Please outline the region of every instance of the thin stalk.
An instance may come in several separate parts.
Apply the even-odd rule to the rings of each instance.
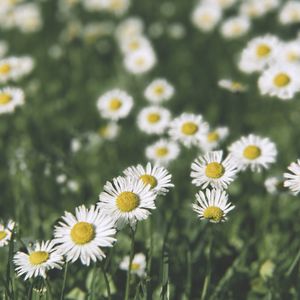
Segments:
[[[104,264],[101,263],[101,268],[104,278],[106,286],[108,299],[109,300],[113,299],[111,297],[111,293],[109,281],[107,275]]]
[[[94,296],[95,282],[96,275],[97,263],[95,263],[93,268],[93,272],[91,286],[91,292],[89,294],[88,299],[92,300]]]
[[[286,275],[286,277],[290,276],[292,272],[297,264],[300,258],[300,248],[299,250],[289,269],[288,270],[285,275]]]
[[[149,231],[150,241],[148,257],[147,272],[147,299],[150,300],[152,299],[152,291],[151,272],[152,263],[153,249],[153,221],[151,217],[149,220]]]
[[[29,290],[27,296],[27,300],[31,300],[32,298],[32,294],[34,286],[35,280],[32,280],[32,282],[29,288]]]
[[[54,299],[53,298],[51,285],[48,279],[46,279],[47,294],[48,294],[50,300]]]
[[[134,229],[130,227],[131,229],[131,248],[130,252],[129,263],[126,282],[125,298],[123,299],[127,300],[129,299],[130,291],[130,287],[131,271],[132,263],[134,255],[134,251],[135,237],[136,228]]]
[[[211,254],[212,244],[213,234],[210,229],[209,236],[209,242],[207,250],[207,270],[204,282],[201,296],[201,300],[205,300],[206,298],[207,292],[210,284],[211,276]]]
[[[64,275],[62,287],[61,292],[60,300],[64,300],[65,290],[67,276],[68,268],[68,262],[66,262],[65,266]]]

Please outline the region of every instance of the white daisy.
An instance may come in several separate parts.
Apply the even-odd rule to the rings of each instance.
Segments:
[[[42,243],[37,242],[32,249],[28,249],[28,253],[20,252],[20,251],[15,254],[13,260],[16,267],[16,271],[18,276],[25,275],[25,280],[34,277],[40,277],[46,278],[48,271],[55,268],[60,269],[62,268],[63,260],[62,256],[59,254],[55,248],[55,243],[52,241],[40,242]]]
[[[6,226],[4,224],[0,224],[0,247],[2,247],[6,246],[9,242],[11,238],[13,229],[14,229],[15,224],[16,223],[11,220],[9,220]]]
[[[114,89],[112,90],[107,92],[98,98],[97,103],[97,107],[102,117],[108,119],[115,121],[127,117],[131,110],[133,106],[133,98],[124,91],[119,89]]]
[[[164,195],[168,192],[170,188],[174,186],[171,182],[172,175],[163,167],[155,165],[153,166],[148,162],[145,169],[141,164],[137,165],[138,166],[129,167],[123,172],[125,176],[134,178],[142,181],[146,185],[150,185],[152,190],[159,195]]]
[[[244,16],[236,16],[228,19],[223,22],[220,29],[222,36],[226,38],[231,39],[238,38],[244,35],[249,31],[251,24],[248,18]]]
[[[147,159],[148,159],[159,165],[166,165],[177,158],[178,157],[180,152],[180,148],[178,144],[176,142],[165,139],[161,139],[146,148],[145,152]]]
[[[274,176],[267,178],[264,183],[264,185],[268,193],[272,194],[276,194],[284,190],[284,185],[283,187],[284,181],[283,183],[283,178],[278,176]]]
[[[171,115],[170,111],[164,108],[156,106],[151,106],[149,107],[143,108],[138,115],[137,120],[137,124],[140,130],[148,134],[163,134],[169,125],[170,119],[171,121]]]
[[[286,63],[299,66],[300,64],[300,45],[299,40],[293,40],[295,41],[288,42],[283,44],[282,50],[279,54],[278,59],[281,63]]]
[[[133,178],[116,177],[112,182],[107,182],[104,187],[104,191],[99,196],[98,207],[104,211],[104,213],[112,217],[116,222],[118,229],[129,223],[132,227],[137,222],[148,218],[148,216],[152,213],[149,211],[156,208],[155,203],[156,195],[154,191],[152,190],[150,185],[146,185],[140,180]]]
[[[246,73],[250,73],[263,70],[264,68],[272,63],[277,59],[277,55],[281,49],[281,45],[277,37],[272,35],[267,35],[255,38],[248,42],[247,46],[242,52],[241,57],[239,62],[239,66],[240,70]]]
[[[115,122],[110,122],[105,125],[101,126],[98,130],[98,133],[100,137],[106,140],[113,140],[117,138],[120,132],[120,126]]]
[[[144,48],[134,52],[125,56],[124,63],[126,70],[131,73],[136,74],[141,74],[145,73],[149,71],[153,68],[156,63],[156,56],[152,48],[148,47],[149,48]]]
[[[9,113],[10,113],[14,112],[16,107],[24,105],[25,101],[24,100],[24,94],[22,90],[18,88],[8,87],[4,87],[6,88],[0,89],[0,114]]]
[[[219,147],[220,143],[225,140],[229,133],[229,129],[226,127],[219,127],[207,133],[205,136],[201,137],[199,145],[200,148],[205,152],[212,150],[218,147]]]
[[[300,22],[300,3],[297,1],[287,1],[284,5],[280,10],[279,15],[279,19],[280,23],[285,25],[289,24],[298,23]]]
[[[170,100],[174,94],[174,87],[165,79],[160,78],[153,80],[146,88],[144,94],[146,99],[155,104],[159,104],[166,101]]]
[[[180,142],[184,144],[188,148],[194,145],[198,145],[201,138],[207,134],[209,130],[209,124],[204,121],[202,116],[200,115],[191,114],[187,113],[183,113],[178,117],[173,120],[170,125],[169,134],[172,139]]]
[[[194,10],[192,14],[192,21],[195,26],[199,29],[205,32],[208,32],[214,29],[217,24],[221,19],[222,15],[222,11],[220,7],[217,5],[205,4],[205,3],[197,6]]]
[[[289,188],[296,196],[300,191],[300,159],[298,159],[297,162],[293,162],[289,165],[288,170],[291,172],[287,173],[284,173],[284,179],[285,177],[284,183],[284,187],[285,187]]]
[[[262,3],[263,0],[247,0],[242,2],[239,8],[239,13],[249,18],[257,18],[261,17],[266,14],[267,11],[265,6]]]
[[[234,142],[229,148],[229,150],[234,157],[239,161],[241,170],[245,170],[246,168],[250,167],[252,171],[256,171],[260,172],[263,168],[266,169],[270,167],[268,166],[276,161],[277,151],[276,146],[269,138],[265,138],[251,134],[250,135],[241,137],[238,141]]]
[[[210,151],[204,155],[199,157],[195,159],[191,166],[191,177],[193,178],[192,183],[199,186],[203,189],[209,185],[213,188],[220,189],[226,189],[231,182],[235,180],[238,170],[238,166],[236,160],[230,155],[223,160],[223,151]]]
[[[65,256],[67,261],[75,262],[76,260],[80,259],[82,264],[89,266],[91,261],[95,262],[104,258],[105,258],[105,254],[101,248],[104,247],[112,247],[116,240],[114,237],[116,230],[114,227],[115,223],[113,219],[103,213],[93,205],[89,210],[83,205],[75,208],[75,216],[68,212],[66,212],[59,223],[55,228],[54,233],[55,241],[57,245],[57,249],[61,254]]]
[[[206,4],[210,4],[218,6],[222,8],[222,9],[226,9],[231,7],[236,3],[237,3],[238,0],[204,0],[203,2]]]
[[[117,15],[122,15],[128,10],[130,3],[130,1],[128,0],[103,0],[105,10],[106,10]]]
[[[292,99],[296,93],[300,91],[300,67],[298,67],[286,64],[277,64],[270,67],[263,72],[259,78],[258,83],[259,88],[262,95],[275,96],[283,100]]]
[[[228,195],[225,191],[213,189],[206,189],[205,192],[199,191],[196,195],[196,202],[193,206],[193,209],[201,220],[207,220],[213,223],[217,223],[226,221],[228,212],[235,208],[235,206],[231,204],[228,200]]]
[[[222,79],[218,81],[218,86],[222,88],[232,92],[235,93],[239,92],[243,92],[247,90],[247,86],[239,82],[231,80],[232,79]]]
[[[128,55],[142,49],[148,49],[151,47],[151,43],[150,42],[146,37],[139,35],[138,36],[134,36],[126,39],[122,39],[120,43],[120,47],[123,53],[123,54]]]
[[[143,20],[139,18],[135,17],[131,17],[124,20],[120,23],[116,29],[116,38],[120,41],[124,39],[129,39],[135,36],[137,36],[142,35],[144,28]]]
[[[131,265],[131,273],[138,275],[139,277],[143,277],[146,273],[145,271],[146,267],[146,258],[144,254],[142,253],[138,253],[134,255]],[[125,256],[121,262],[119,266],[121,270],[128,271],[129,267],[129,264],[130,260],[129,256]]]

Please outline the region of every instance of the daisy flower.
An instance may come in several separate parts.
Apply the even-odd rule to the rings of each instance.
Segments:
[[[16,107],[24,105],[25,101],[24,100],[24,94],[22,90],[18,88],[9,87],[5,87],[5,88],[0,89],[0,114],[9,113],[10,113],[14,112]]]
[[[270,67],[263,72],[259,78],[258,83],[259,88],[262,95],[275,96],[283,100],[292,99],[296,93],[300,91],[300,76],[299,78],[300,71],[300,67],[296,67],[291,65],[285,64],[281,64],[279,65],[275,65]]]
[[[167,80],[160,78],[153,80],[146,88],[144,94],[146,99],[151,102],[155,104],[159,104],[166,101],[170,100],[174,94],[174,88]]]
[[[251,73],[257,71],[262,71],[265,67],[269,65],[276,60],[278,52],[281,50],[281,45],[277,37],[272,35],[266,35],[264,36],[255,38],[250,41],[246,47],[242,52],[241,57],[239,62],[239,66],[240,70],[246,73]]]
[[[254,0],[249,0],[247,1],[243,1],[240,6],[239,11],[240,14],[245,16],[249,18],[257,18],[261,17],[266,14],[267,11],[266,8],[262,3],[263,0],[258,0],[260,1]]]
[[[59,224],[55,227],[54,234],[56,246],[59,253],[65,256],[67,261],[75,262],[76,260],[80,259],[82,264],[89,266],[91,261],[95,262],[104,259],[105,255],[101,248],[104,247],[112,247],[116,240],[114,237],[116,230],[114,227],[115,223],[113,219],[103,213],[93,206],[89,210],[83,205],[75,208],[75,216],[68,212],[66,212]]]
[[[221,28],[220,30],[223,37],[230,39],[238,38],[244,35],[249,31],[251,24],[248,18],[244,16],[235,16],[237,17],[232,17],[226,20],[222,23]]]
[[[209,185],[214,188],[219,189],[226,189],[231,182],[235,179],[238,171],[237,161],[230,155],[223,160],[223,151],[211,151],[202,156],[200,156],[196,159],[194,161],[191,166],[191,177],[193,178],[192,183],[199,186],[203,189]]]
[[[118,228],[121,228],[129,223],[133,227],[137,221],[147,219],[150,214],[150,210],[156,209],[155,203],[156,195],[150,185],[146,185],[140,180],[133,178],[116,177],[112,182],[107,182],[104,187],[104,192],[100,193],[99,198],[98,207],[107,215],[113,218],[116,223]]]
[[[171,119],[171,115],[170,111],[164,108],[156,106],[150,106],[152,107],[147,107],[141,110],[137,118],[137,124],[140,130],[148,134],[163,134],[167,128]]]
[[[278,60],[283,63],[286,63],[295,65],[299,66],[300,64],[300,45],[299,40],[296,40],[286,43],[283,44],[282,50],[279,54]]]
[[[222,88],[232,92],[234,93],[243,92],[247,90],[247,87],[243,84],[239,82],[231,80],[232,79],[222,79],[218,81],[218,86]]]
[[[229,148],[230,153],[237,159],[240,164],[240,169],[244,170],[249,167],[253,171],[259,172],[263,169],[268,169],[270,164],[276,161],[277,152],[276,145],[268,138],[264,138],[253,134],[249,134],[251,135],[241,137],[238,141],[234,142]]]
[[[209,132],[205,135],[206,136],[201,137],[199,145],[200,148],[205,152],[209,151],[218,147],[219,147],[220,143],[225,140],[229,133],[229,129],[226,127],[219,127]]]
[[[128,0],[103,0],[105,10],[106,10],[119,16],[124,14],[128,9],[130,4],[130,1]]]
[[[284,187],[285,187],[289,188],[296,196],[300,191],[300,159],[298,159],[297,162],[293,162],[288,166],[289,173],[284,173],[284,179],[285,177],[284,183]]]
[[[15,254],[13,260],[16,267],[16,271],[18,276],[25,275],[24,279],[26,280],[33,277],[40,277],[46,278],[46,273],[50,270],[55,268],[60,270],[62,268],[63,260],[62,256],[59,254],[55,248],[55,243],[52,241],[40,242],[42,243],[37,242],[32,249],[28,249],[28,253],[20,252],[20,251]]]
[[[107,92],[98,98],[97,103],[97,107],[102,117],[108,119],[115,121],[127,117],[131,110],[133,106],[133,98],[124,91],[119,89],[114,89]]]
[[[300,22],[300,3],[297,1],[287,1],[284,5],[280,10],[279,15],[279,19],[280,23],[286,25]]]
[[[142,165],[133,166],[128,168],[123,172],[125,176],[134,178],[142,181],[145,185],[149,185],[153,191],[159,195],[164,195],[168,192],[170,188],[174,186],[171,182],[172,175],[163,167],[155,165],[153,166],[148,162],[145,169]]]
[[[142,277],[147,273],[145,272],[146,266],[146,258],[144,254],[142,253],[138,253],[134,255],[131,265],[131,272],[132,274],[136,274],[137,276]],[[121,270],[128,271],[129,267],[130,258],[129,256],[125,256],[121,262],[119,266]]]
[[[15,224],[16,223],[11,220],[10,219],[5,227],[4,224],[0,224],[0,247],[2,247],[6,246],[9,242],[11,238],[13,229],[14,229]]]
[[[180,148],[178,144],[176,142],[165,139],[161,139],[146,148],[145,152],[147,159],[148,159],[159,165],[167,165],[178,157],[180,152]]]
[[[124,63],[126,69],[129,73],[136,74],[141,74],[145,73],[149,71],[153,68],[156,63],[156,56],[154,52],[151,47],[147,47],[149,48],[144,48],[134,52],[125,56]]]
[[[150,42],[146,37],[139,35],[138,36],[134,36],[130,38],[124,39],[121,40],[120,45],[121,51],[122,49],[123,54],[128,55],[142,49],[147,49],[151,47],[151,43]]]
[[[217,223],[226,221],[228,212],[234,209],[236,207],[228,201],[228,196],[226,192],[221,190],[212,189],[212,190],[206,188],[205,192],[199,191],[196,195],[196,202],[193,206],[193,209],[201,220],[207,220],[213,223]]]
[[[183,113],[178,117],[173,120],[170,125],[169,134],[172,139],[180,142],[184,145],[189,148],[193,145],[198,145],[200,139],[208,133],[209,127],[208,123],[204,122],[203,117],[200,115],[191,114],[187,113]]]
[[[223,9],[227,9],[233,6],[238,0],[204,0],[204,4],[205,3],[218,6],[222,8]]]
[[[135,17],[131,17],[124,20],[120,23],[119,24],[116,29],[116,38],[120,41],[124,39],[129,39],[135,36],[143,35],[142,34],[144,29],[144,25],[142,19]]]
[[[276,194],[279,192],[284,190],[283,182],[283,178],[278,176],[274,176],[267,178],[264,183],[264,185],[266,189],[269,194]]]
[[[98,130],[98,133],[100,137],[106,140],[113,140],[117,138],[119,134],[120,130],[120,126],[115,122],[110,122],[105,125],[101,126]]]

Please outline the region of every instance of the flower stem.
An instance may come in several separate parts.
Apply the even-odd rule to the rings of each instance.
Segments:
[[[65,266],[64,275],[62,287],[61,292],[60,300],[64,300],[65,288],[67,276],[68,268],[68,262],[66,262]]]
[[[106,286],[108,299],[109,300],[113,299],[111,297],[111,293],[109,281],[107,275],[104,264],[101,263],[101,268],[104,278]]]
[[[300,258],[300,248],[297,254],[290,267],[286,273],[286,277],[290,276],[292,272],[297,264]]]
[[[212,244],[213,234],[211,230],[209,232],[209,239],[206,256],[207,256],[207,270],[204,282],[201,296],[201,300],[205,300],[209,285],[210,285],[211,275],[211,254]]]

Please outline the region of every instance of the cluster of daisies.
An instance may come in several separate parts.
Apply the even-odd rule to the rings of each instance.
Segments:
[[[4,29],[11,29],[15,28],[19,30],[24,33],[30,33],[38,31],[42,26],[42,18],[40,8],[38,4],[33,2],[27,2],[23,0],[18,0],[14,1],[8,0],[1,0],[0,5],[0,27]]]
[[[113,246],[116,241],[116,233],[128,224],[134,231],[138,222],[147,219],[155,208],[158,196],[165,195],[173,185],[171,181],[171,175],[164,167],[148,164],[144,167],[140,165],[129,167],[123,171],[123,176],[119,176],[106,183],[99,197],[98,203],[87,209],[83,204],[75,209],[75,214],[66,211],[54,229],[53,240],[37,242],[28,248],[26,252],[18,250],[13,259],[18,276],[24,276],[25,280],[32,277],[46,277],[48,270],[56,268],[60,270],[65,262],[73,263],[79,259],[83,265],[89,266],[93,262],[102,261],[105,257],[105,249]],[[145,255],[138,252],[131,261],[126,255],[120,265],[121,269],[130,270],[139,276],[143,276],[146,264]],[[6,246],[12,238],[14,233],[14,222],[10,221],[6,226],[0,224],[0,246]]]
[[[0,114],[11,113],[15,111],[16,107],[21,106],[25,103],[24,100],[24,93],[22,89],[8,85],[12,82],[16,82],[17,81],[31,72],[33,68],[34,64],[32,58],[27,56],[19,57],[10,56],[8,57],[0,58]]]

